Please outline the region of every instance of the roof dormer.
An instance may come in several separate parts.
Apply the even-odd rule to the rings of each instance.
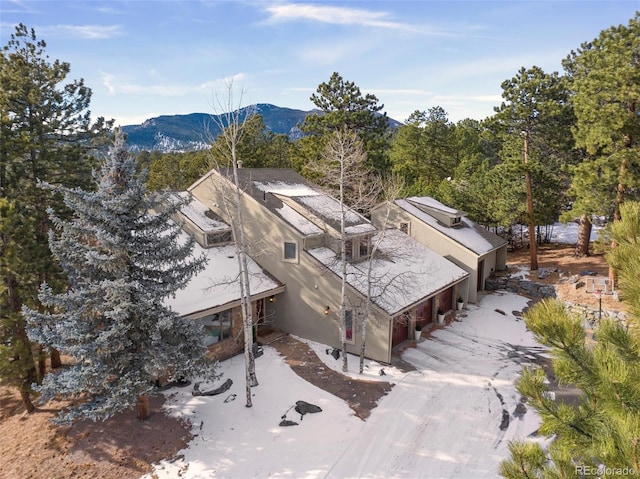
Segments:
[[[449,227],[456,227],[462,225],[462,218],[468,214],[463,211],[449,207],[430,197],[412,197],[406,199],[409,203],[438,220],[442,224]]]
[[[189,192],[183,191],[171,194],[176,202],[181,201],[190,200],[187,204],[183,204],[178,213],[179,218],[177,218],[182,224],[183,229],[192,236],[203,248],[207,248],[229,244],[233,242],[233,237],[231,227],[221,219],[218,215],[197,199],[193,198]]]

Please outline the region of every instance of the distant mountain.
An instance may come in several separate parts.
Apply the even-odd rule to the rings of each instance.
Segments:
[[[128,125],[121,128],[127,136],[127,146],[134,151],[146,150],[151,151],[156,150],[164,152],[190,151],[206,149],[210,143],[209,138],[215,138],[220,132],[219,125],[220,116],[204,113],[193,113],[184,115],[165,115],[149,119],[139,125]],[[302,135],[299,128],[307,114],[318,113],[317,110],[306,111],[280,107],[269,104],[257,104],[240,110],[240,117],[241,121],[247,114],[257,113],[261,115],[266,126],[276,134],[286,134],[291,138],[298,138]],[[388,119],[392,128],[397,128],[401,123],[392,119]]]

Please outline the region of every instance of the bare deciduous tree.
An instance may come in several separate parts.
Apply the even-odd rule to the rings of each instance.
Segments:
[[[248,262],[248,248],[243,216],[242,201],[243,192],[238,177],[239,159],[237,155],[237,148],[243,136],[246,119],[250,116],[241,110],[242,94],[241,90],[238,107],[234,108],[234,89],[232,80],[228,80],[226,84],[227,90],[223,100],[215,93],[213,108],[216,115],[211,117],[217,122],[221,132],[216,140],[211,142],[215,152],[227,162],[232,167],[234,184],[233,199],[222,193],[223,203],[231,227],[237,254],[240,278],[241,304],[244,338],[244,348],[246,379],[246,407],[252,407],[251,388],[257,386],[258,382],[255,370],[255,360],[253,350],[253,311],[251,303],[251,295]],[[211,154],[211,166],[219,169],[220,165],[216,159],[216,154]]]
[[[361,212],[369,212],[378,201],[381,191],[381,183],[379,178],[367,165],[367,156],[362,144],[356,133],[346,128],[333,132],[320,159],[308,165],[308,170],[317,176],[317,183],[335,195],[339,201],[340,235],[339,240],[340,248],[341,290],[340,321],[341,345],[343,360],[342,371],[348,371],[346,322],[347,300],[347,253],[346,246],[349,239],[346,228],[347,224],[347,215],[354,210]]]

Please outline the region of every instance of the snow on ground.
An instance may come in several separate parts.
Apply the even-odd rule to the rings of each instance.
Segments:
[[[406,349],[402,357],[418,369],[405,373],[393,367],[367,361],[364,378],[391,381],[396,384],[365,422],[358,419],[343,401],[299,378],[272,348],[264,346],[264,355],[255,360],[260,385],[252,390],[253,408],[246,408],[244,394],[244,357],[238,356],[221,363],[222,379],[231,378],[235,382],[228,392],[213,397],[192,397],[190,388],[169,390],[168,410],[171,414],[191,420],[195,437],[173,462],[165,461],[155,466],[154,474],[160,478],[399,478],[495,478],[501,460],[508,456],[507,440],[526,437],[537,429],[539,419],[530,410],[522,417],[515,417],[514,412],[520,399],[514,385],[523,365],[531,363],[533,353],[542,352],[517,313],[527,305],[527,299],[510,293],[483,294],[478,305],[469,305],[460,320],[435,331],[430,339],[420,340],[415,348]],[[323,412],[307,415],[303,419],[291,408],[299,399],[321,406]],[[309,342],[329,368],[340,370],[343,362],[326,353],[327,346]],[[358,357],[349,356],[350,374],[357,378]],[[286,414],[288,420],[299,422],[298,426],[280,427],[281,416]],[[230,394],[236,394],[236,400],[224,403]],[[387,375],[378,375],[382,367]]]

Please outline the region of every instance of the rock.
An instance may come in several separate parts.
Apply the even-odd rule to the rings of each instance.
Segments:
[[[537,278],[540,279],[545,279],[549,277],[551,273],[551,270],[547,268],[540,268],[537,272]]]
[[[280,428],[281,427],[285,427],[298,425],[298,423],[290,420],[285,420],[287,419],[283,420],[279,423]]]
[[[322,409],[318,406],[308,403],[304,401],[296,401],[295,411],[304,416],[305,414],[322,412]]]
[[[580,273],[580,276],[596,276],[599,274],[595,271],[591,270],[585,270]]]

